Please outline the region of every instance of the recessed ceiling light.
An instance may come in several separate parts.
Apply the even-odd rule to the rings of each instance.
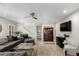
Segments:
[[[63,13],[67,13],[67,10],[64,10]]]

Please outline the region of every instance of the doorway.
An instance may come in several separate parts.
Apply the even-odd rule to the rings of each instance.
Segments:
[[[44,27],[43,31],[44,39],[45,42],[53,42],[53,27]]]

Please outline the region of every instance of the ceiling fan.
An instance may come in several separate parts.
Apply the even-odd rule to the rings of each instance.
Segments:
[[[33,12],[29,14],[31,15],[29,16],[25,16],[25,18],[27,18],[31,17],[36,20],[38,19],[35,17],[35,13]]]

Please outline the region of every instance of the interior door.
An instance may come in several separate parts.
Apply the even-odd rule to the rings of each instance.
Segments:
[[[44,41],[53,41],[53,28],[51,27],[45,27],[44,30]]]

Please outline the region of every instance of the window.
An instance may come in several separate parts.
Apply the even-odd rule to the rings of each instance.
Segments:
[[[12,25],[9,25],[9,35],[13,35],[15,30],[14,27],[16,26]]]

